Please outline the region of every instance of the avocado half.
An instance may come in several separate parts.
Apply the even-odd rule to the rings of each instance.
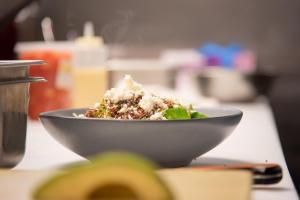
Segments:
[[[92,159],[90,164],[82,164],[68,168],[65,172],[58,174],[47,180],[34,191],[33,196],[34,200],[96,200],[109,199],[136,200],[134,199],[143,200],[167,200],[174,199],[166,184],[161,180],[155,172],[155,165],[151,162],[139,156],[128,153],[121,153],[115,152],[113,153],[106,153]]]

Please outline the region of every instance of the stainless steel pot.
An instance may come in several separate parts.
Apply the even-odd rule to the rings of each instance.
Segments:
[[[40,65],[44,64],[44,61],[40,60],[9,60],[7,61],[0,61],[0,81],[4,79],[4,80],[11,79],[18,79],[27,78],[28,76],[28,67],[32,65]]]
[[[15,65],[12,65],[13,61],[0,61],[0,167],[12,167],[16,165],[22,158],[24,154],[25,150],[26,135],[27,121],[27,116],[29,96],[29,89],[30,83],[35,82],[45,81],[45,78],[35,77],[28,77],[28,66],[33,64],[42,64],[42,61],[32,62],[27,61],[22,63],[19,61],[15,62]]]

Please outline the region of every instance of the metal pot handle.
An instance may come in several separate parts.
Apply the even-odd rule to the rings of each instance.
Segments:
[[[33,82],[31,83],[38,82],[46,82],[47,80],[45,78],[41,77],[30,77],[21,79],[16,79],[6,80],[0,81],[0,85],[16,84],[25,83],[29,83]]]

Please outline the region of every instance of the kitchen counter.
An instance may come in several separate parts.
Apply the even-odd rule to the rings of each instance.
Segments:
[[[279,184],[265,187],[256,187],[253,189],[252,196],[253,199],[290,199],[288,200],[299,199],[288,171],[282,150],[277,131],[272,112],[267,101],[263,98],[254,103],[242,104],[235,104],[231,105],[243,111],[244,115],[240,123],[231,136],[213,150],[195,160],[192,164],[222,164],[238,162],[271,163],[279,163],[283,169],[283,179]],[[61,166],[72,162],[86,160],[67,149],[53,139],[46,131],[39,122],[29,121],[27,133],[27,146],[24,158],[15,168],[20,170],[39,169],[49,169]]]

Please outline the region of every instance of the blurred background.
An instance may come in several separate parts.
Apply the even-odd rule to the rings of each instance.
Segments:
[[[202,99],[202,105],[214,105],[218,103],[243,102],[251,103],[262,98],[267,99],[272,107],[276,123],[289,169],[298,191],[300,183],[300,162],[298,158],[300,151],[299,119],[300,107],[300,28],[299,24],[300,14],[300,0],[268,0],[264,1],[234,0],[184,0],[141,1],[135,0],[126,0],[122,1],[112,0],[0,0],[0,59],[42,59],[47,61],[48,65],[30,68],[30,74],[47,77],[48,82],[32,85],[30,90],[31,98],[29,109],[29,116],[36,120],[39,112],[53,109],[71,107],[86,107],[99,100],[107,88],[114,86],[126,72],[142,83],[153,86],[159,84],[161,90],[169,93],[180,90],[195,90],[195,101]]]

